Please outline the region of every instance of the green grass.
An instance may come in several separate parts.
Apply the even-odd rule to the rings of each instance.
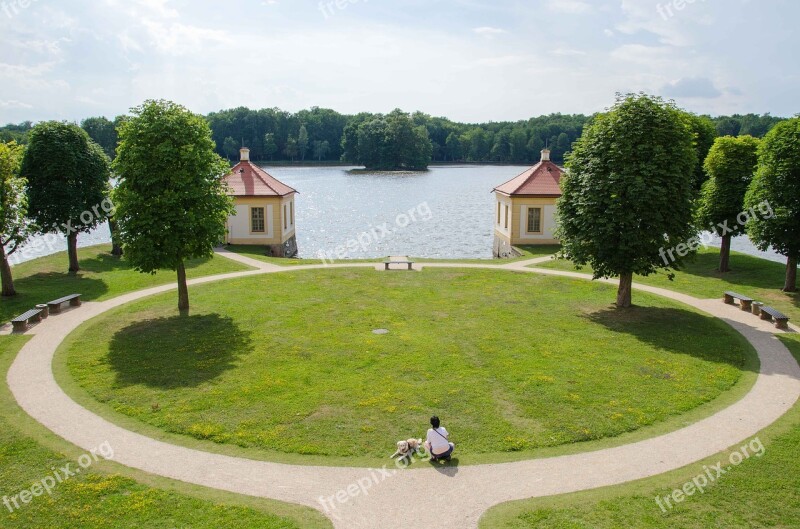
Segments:
[[[758,435],[767,448],[763,457],[749,459],[726,475],[702,495],[696,494],[666,514],[655,503],[655,496],[664,497],[702,472],[704,463],[710,466],[727,459],[728,453],[721,454],[668,474],[624,485],[569,495],[507,503],[490,510],[481,521],[481,529],[615,529],[621,527],[635,527],[639,529],[701,529],[714,528],[737,529],[766,528],[796,528],[800,519],[800,459],[797,454],[800,443],[800,402],[787,415]],[[785,335],[780,337],[796,357],[800,361],[800,339],[795,335]]]
[[[700,298],[722,298],[723,291],[732,290],[763,302],[783,312],[793,320],[800,321],[800,293],[789,294],[781,291],[785,278],[785,265],[751,256],[737,253],[732,254],[730,273],[720,274],[717,270],[719,259],[719,251],[715,249],[707,249],[699,252],[695,259],[688,262],[683,270],[676,273],[675,281],[670,281],[666,274],[662,273],[648,277],[635,276],[635,281],[642,284],[650,285],[680,292]],[[572,271],[577,270],[571,261],[554,260],[535,267]],[[585,266],[580,272],[591,274],[592,270]],[[639,294],[634,291],[634,303]]]
[[[721,396],[739,381],[746,363],[751,370],[754,352],[744,339],[723,323],[653,295],[639,294],[640,307],[627,312],[610,309],[614,288],[600,283],[482,270],[430,270],[417,274],[383,274],[367,270],[324,270],[248,278],[197,287],[192,291],[193,311],[188,319],[177,316],[170,296],[157,296],[112,311],[77,330],[60,348],[55,369],[61,385],[84,405],[127,417],[140,424],[192,439],[254,449],[273,459],[296,454],[318,456],[317,462],[376,464],[391,454],[394,440],[423,434],[428,416],[437,412],[454,434],[462,463],[522,459],[537,449],[613,437],[666,421]],[[378,327],[392,331],[387,337],[372,334]]]
[[[140,473],[110,462],[99,462],[86,471],[56,486],[51,497],[45,494],[12,513],[0,504],[0,526],[6,529],[75,528],[89,529],[122,528],[171,528],[184,527],[201,528],[318,529],[330,527],[330,523],[314,511],[273,501],[242,497],[218,491],[213,491]],[[19,408],[4,382],[0,387],[0,495],[12,497],[53,473],[52,468],[60,468],[69,463],[75,468],[77,459],[83,452],[58,438],[28,416]],[[0,372],[4,381],[11,362],[28,338],[17,336],[0,338]]]
[[[67,256],[64,252],[26,262],[12,268],[14,281],[18,296],[0,299],[0,322],[6,322],[36,305],[73,293],[81,293],[84,301],[106,300],[125,293],[176,281],[175,272],[165,271],[153,275],[140,273],[132,269],[126,259],[112,256],[110,244],[79,249],[81,272],[69,275]],[[191,278],[240,271],[248,268],[231,260],[217,257],[217,258],[187,261],[187,277]]]

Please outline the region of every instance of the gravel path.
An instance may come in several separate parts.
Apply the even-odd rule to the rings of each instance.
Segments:
[[[779,330],[718,300],[702,300],[670,291],[639,285],[635,287],[690,305],[726,321],[755,346],[761,360],[761,372],[754,387],[743,399],[714,415],[682,429],[644,441],[608,449],[572,455],[504,464],[432,468],[398,471],[392,466],[384,470],[286,465],[214,454],[157,441],[118,427],[78,405],[63,392],[54,379],[51,365],[54,352],[64,338],[80,324],[113,308],[158,293],[174,290],[173,284],[124,295],[105,302],[85,304],[80,308],[49,319],[29,332],[34,336],[18,355],[8,374],[8,384],[19,405],[32,417],[68,441],[88,451],[107,441],[113,446],[117,463],[169,478],[227,491],[310,506],[325,513],[337,528],[391,529],[425,527],[461,529],[476,527],[480,517],[489,507],[512,500],[566,493],[623,483],[664,473],[693,463],[749,440],[787,412],[800,397],[800,367],[775,335]],[[323,268],[319,266],[280,267],[221,250],[223,256],[250,266],[255,270],[192,280],[191,285],[254,275]],[[549,260],[542,258],[500,266],[424,263],[419,268],[484,268],[507,272],[548,274],[586,279],[585,275],[526,267]],[[335,266],[377,268],[374,263]]]

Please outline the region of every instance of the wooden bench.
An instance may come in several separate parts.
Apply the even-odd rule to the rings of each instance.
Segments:
[[[413,270],[413,265],[416,263],[412,261],[400,260],[389,260],[384,263],[386,271],[390,270],[391,265],[407,265],[409,271]]]
[[[752,304],[755,300],[746,296],[733,292],[729,291],[724,293],[724,302],[730,305],[734,305],[736,300],[740,300],[740,307],[742,311],[752,312]]]
[[[42,309],[32,309],[15,318],[12,320],[13,332],[25,332],[28,328],[29,324],[32,322],[36,323],[41,322],[42,316],[41,318]]]
[[[761,308],[761,312],[760,316],[762,320],[768,321],[772,321],[774,320],[778,329],[787,330],[789,318],[777,310],[771,307],[765,306]]]
[[[71,307],[77,307],[81,306],[81,299],[80,301],[81,294],[72,294],[47,303],[51,314],[57,314],[61,312],[61,306],[65,303],[69,302]]]

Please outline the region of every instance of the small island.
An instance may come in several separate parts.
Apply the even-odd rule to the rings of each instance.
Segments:
[[[342,143],[344,151],[343,160],[364,166],[369,171],[426,171],[432,159],[433,147],[426,127],[415,123],[411,116],[401,110],[397,109],[387,115],[376,115],[362,114],[357,116],[345,127]]]

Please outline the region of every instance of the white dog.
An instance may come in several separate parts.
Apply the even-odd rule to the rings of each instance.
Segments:
[[[396,446],[398,450],[390,457],[393,459],[397,457],[401,459],[408,458],[420,451],[422,444],[422,439],[409,439],[402,441],[398,441]]]

